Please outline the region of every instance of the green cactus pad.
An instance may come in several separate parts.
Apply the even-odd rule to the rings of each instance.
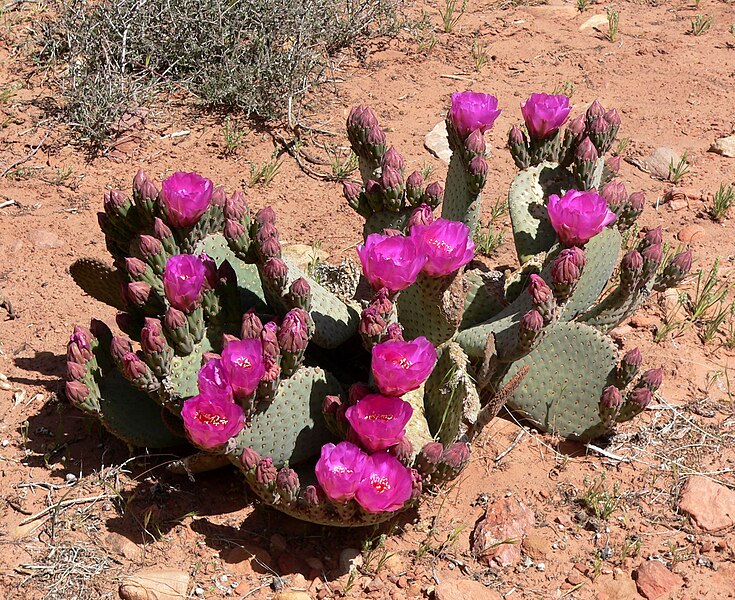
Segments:
[[[481,323],[495,316],[507,305],[503,291],[503,274],[498,271],[485,271],[474,270],[465,272],[464,276],[467,282],[467,293],[465,300],[463,319],[460,325],[460,329],[465,329]]]
[[[69,271],[74,281],[83,291],[99,301],[121,310],[125,309],[121,295],[121,287],[127,280],[120,271],[95,258],[80,258],[70,265]]]
[[[268,310],[256,265],[248,264],[237,258],[229,247],[225,238],[219,234],[208,236],[197,245],[196,254],[204,252],[216,261],[218,268],[226,259],[235,271],[242,304],[246,309],[253,308],[257,311]]]
[[[363,239],[366,239],[369,234],[376,233],[383,234],[384,229],[394,229],[400,231],[404,231],[407,225],[410,216],[414,209],[409,207],[398,212],[386,211],[381,211],[373,213],[366,221],[363,228]]]
[[[459,345],[453,342],[449,342],[439,349],[439,358],[437,364],[425,385],[424,402],[425,415],[434,438],[446,445],[457,441],[475,421],[480,408],[480,400],[472,377],[469,372],[469,362],[467,356]]]
[[[555,163],[545,162],[521,171],[512,182],[508,194],[509,210],[511,218],[515,245],[520,263],[524,263],[532,256],[549,250],[556,241],[556,234],[548,217],[546,205],[549,194],[560,194],[564,191],[574,187],[574,180],[568,171]]]
[[[423,335],[435,345],[441,344],[452,337],[461,323],[466,293],[465,281],[462,276],[435,278],[420,273],[417,281],[397,297],[399,320],[404,329],[404,336],[409,340]]]
[[[584,250],[587,261],[579,281],[572,295],[564,305],[562,319],[571,320],[588,309],[598,298],[607,284],[617,264],[623,238],[615,227],[605,229],[587,243]]]
[[[639,290],[631,294],[625,294],[620,287],[617,287],[589,311],[581,316],[579,320],[605,333],[618,325],[635,311],[643,302],[648,297],[648,293],[643,290]]]
[[[470,185],[464,164],[459,154],[455,152],[451,156],[447,175],[441,215],[445,219],[464,222],[470,229],[470,237],[474,237],[478,226],[481,204],[481,194],[475,195],[469,192]]]
[[[262,456],[270,456],[277,467],[287,464],[292,467],[318,455],[323,444],[333,440],[321,412],[322,403],[326,395],[339,395],[342,391],[339,382],[329,373],[318,367],[301,367],[294,375],[282,381],[274,400],[261,412],[256,413],[251,422],[233,441],[234,445],[228,452],[232,461],[237,463],[243,448],[250,447]]]
[[[589,441],[605,433],[608,429],[601,421],[599,411],[600,397],[610,374],[618,362],[617,350],[612,341],[593,328],[583,324],[571,322],[557,324],[545,331],[541,341],[531,353],[512,364],[499,385],[504,386],[525,366],[529,366],[529,372],[508,402],[508,407],[518,415],[530,421],[541,430],[555,433],[565,437]]]
[[[165,424],[161,415],[161,408],[150,396],[137,390],[116,370],[112,370],[100,382],[100,416],[103,424],[111,433],[133,447],[163,448],[184,444],[186,440],[174,434]]]
[[[621,241],[621,237],[617,230],[608,228],[590,240],[585,249],[587,261],[579,282],[572,295],[562,307],[557,317],[561,320],[571,320],[590,306],[603,290],[616,264]],[[494,334],[499,357],[503,359],[511,355],[516,346],[520,318],[533,307],[528,293],[524,291],[509,306],[486,322],[459,332],[456,339],[471,358],[481,358],[488,334]],[[550,273],[552,261],[560,248],[556,246],[549,251],[546,264],[541,274],[547,283],[551,281]]]
[[[348,340],[356,332],[360,317],[359,312],[357,308],[342,301],[335,295],[299,269],[293,261],[284,256],[284,261],[289,268],[287,287],[295,280],[302,277],[308,282],[311,290],[311,308],[310,312],[315,325],[315,332],[311,342],[323,348],[332,349],[337,347]],[[269,305],[274,309],[284,313],[289,309],[283,298],[275,294],[273,290],[266,289],[270,286],[263,286]]]

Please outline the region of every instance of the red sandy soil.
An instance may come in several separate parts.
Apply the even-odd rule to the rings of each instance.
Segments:
[[[680,489],[691,474],[700,473],[731,487],[735,486],[731,386],[735,385],[734,352],[725,346],[726,324],[709,344],[701,343],[696,326],[654,342],[663,317],[658,295],[617,334],[622,349],[641,346],[648,366],[663,365],[666,377],[655,409],[624,427],[609,450],[627,461],[594,454],[545,434],[529,432],[500,460],[495,459],[516,441],[520,428],[508,417],[496,419],[482,437],[469,466],[457,483],[424,501],[418,513],[400,521],[381,544],[378,531],[336,531],[304,525],[250,504],[237,475],[223,471],[197,476],[195,482],[166,473],[153,458],[127,461],[128,450],[63,400],[64,346],[72,327],[94,316],[113,322],[114,310],[80,294],[66,270],[80,256],[107,256],[95,216],[107,187],[128,188],[139,166],[159,180],[175,170],[197,170],[231,190],[244,186],[252,163],[263,164],[275,149],[270,136],[253,132],[235,156],[223,157],[223,122],[184,106],[152,108],[143,122],[107,156],[89,160],[69,143],[68,131],[44,118],[37,101],[54,94],[14,46],[29,15],[21,4],[5,14],[0,39],[0,88],[23,84],[0,108],[0,172],[42,143],[38,152],[0,180],[0,202],[16,201],[0,209],[0,287],[18,314],[14,321],[0,308],[0,401],[0,598],[115,598],[120,579],[145,567],[178,569],[190,574],[190,598],[270,598],[280,590],[304,589],[307,597],[410,598],[639,598],[632,574],[650,557],[661,559],[684,583],[661,598],[735,598],[735,534],[732,529],[716,535],[698,534],[677,507]],[[322,141],[344,145],[343,122],[352,104],[369,103],[412,169],[428,163],[440,179],[447,168],[423,149],[423,136],[443,117],[452,91],[471,88],[496,94],[504,111],[488,138],[492,154],[485,209],[504,193],[515,171],[504,145],[508,128],[520,120],[519,103],[534,91],[551,91],[568,81],[574,84],[575,115],[596,99],[621,112],[627,157],[645,158],[656,146],[686,151],[692,167],[680,184],[687,200],[675,210],[663,200],[671,184],[655,179],[624,161],[621,176],[629,190],[644,190],[649,200],[641,227],[663,226],[665,240],[675,243],[681,228],[693,224],[701,228],[693,243],[697,268],[708,270],[719,255],[721,280],[732,279],[735,211],[722,225],[709,219],[705,210],[719,184],[735,180],[735,161],[707,151],[714,139],[731,134],[735,121],[735,38],[729,29],[735,19],[733,3],[704,0],[698,8],[682,0],[619,2],[620,32],[616,42],[606,40],[607,25],[580,30],[580,25],[606,8],[594,3],[582,14],[568,1],[536,6],[476,0],[451,33],[441,32],[438,1],[420,2],[436,25],[434,47],[421,53],[417,39],[404,31],[397,40],[377,42],[343,61],[338,83],[315,94],[303,123],[338,134]],[[251,208],[274,206],[284,240],[320,245],[335,261],[354,252],[362,220],[344,204],[339,185],[307,177],[287,154],[272,184],[245,191]],[[532,510],[536,519],[517,566],[492,570],[472,556],[469,537],[487,502],[516,497]],[[604,474],[606,490],[618,502],[607,521],[588,521],[578,500]],[[339,570],[339,556],[348,548],[365,549],[362,567],[352,581]],[[702,36],[689,35],[690,21],[697,12],[715,17],[711,29]],[[22,522],[55,502],[101,496],[99,500],[59,507],[25,526]],[[473,36],[488,50],[489,62],[477,72],[471,54]],[[491,259],[499,264],[516,264],[508,242]],[[264,565],[244,559],[237,547],[255,548]],[[479,596],[467,582],[489,587]],[[119,488],[122,501],[109,496]],[[186,129],[189,135],[165,137]]]

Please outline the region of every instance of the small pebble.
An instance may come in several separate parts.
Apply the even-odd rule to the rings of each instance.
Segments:
[[[5,439],[0,443],[2,443],[2,447],[7,447],[10,443],[10,441],[6,439]]]
[[[196,596],[202,596],[204,595],[204,591],[203,588],[199,587],[197,587],[194,592]]]
[[[536,564],[536,569],[541,572],[544,572],[546,567],[545,568],[545,563],[541,562]]]
[[[66,482],[68,483],[72,483],[77,481],[77,477],[75,474],[71,473],[67,473],[65,477]]]

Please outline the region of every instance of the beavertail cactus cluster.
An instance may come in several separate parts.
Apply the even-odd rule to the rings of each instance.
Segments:
[[[131,446],[161,447],[194,445],[199,451],[178,463],[182,469],[199,470],[231,464],[239,468],[253,492],[265,503],[304,520],[331,525],[356,526],[380,522],[413,505],[425,490],[455,478],[470,459],[471,442],[504,406],[541,429],[583,441],[602,436],[643,411],[662,382],[661,369],[643,370],[643,357],[636,348],[621,358],[605,332],[629,316],[654,291],[677,285],[692,268],[689,250],[666,259],[660,227],[649,231],[623,252],[622,236],[644,209],[645,199],[615,179],[620,158],[604,159],[621,124],[617,112],[595,103],[575,118],[569,97],[534,94],[520,106],[526,130],[514,125],[507,141],[518,171],[507,196],[520,269],[506,279],[498,272],[474,267],[474,243],[489,166],[484,136],[501,113],[495,96],[464,91],[453,95],[446,123],[452,155],[445,185],[426,182],[388,142],[373,110],[362,105],[353,109],[347,121],[347,134],[359,161],[361,182],[344,182],[344,198],[366,221],[356,255],[366,281],[348,301],[299,270],[282,250],[275,211],[268,207],[252,213],[241,191],[229,192],[196,173],[174,173],[158,186],[142,171],[134,177],[132,198],[117,190],[107,192],[99,220],[113,264],[83,258],[69,267],[74,280],[90,295],[117,308],[117,335],[100,320],[75,328],[67,347],[67,398]]]

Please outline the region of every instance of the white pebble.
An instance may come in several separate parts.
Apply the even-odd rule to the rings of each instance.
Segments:
[[[536,564],[536,569],[541,572],[545,571],[545,563],[541,562]]]

